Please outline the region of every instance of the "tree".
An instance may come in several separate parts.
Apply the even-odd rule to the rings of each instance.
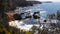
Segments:
[[[55,14],[48,14],[48,18],[51,19],[55,19]]]
[[[5,1],[7,0],[0,0],[0,34],[12,34],[12,33],[15,34],[20,34],[20,30],[14,27],[9,26],[9,22],[8,24],[9,20],[7,19],[7,15],[5,13],[5,8],[6,10],[4,3],[5,5]],[[6,4],[6,6],[7,6],[7,5]],[[13,32],[14,32],[15,33],[13,33]]]
[[[60,12],[58,10],[57,13],[57,19],[60,20]]]
[[[35,26],[34,26],[30,29],[32,29],[32,34],[34,34],[36,29],[38,28]]]

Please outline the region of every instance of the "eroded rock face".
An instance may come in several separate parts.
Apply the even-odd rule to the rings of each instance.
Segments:
[[[22,18],[20,14],[17,14],[9,12],[5,14],[7,14],[7,19],[8,17],[9,21],[19,20],[23,19]]]
[[[14,14],[14,13],[9,12],[5,14],[7,14],[7,17],[9,20],[10,21],[14,20],[14,16],[13,18]]]

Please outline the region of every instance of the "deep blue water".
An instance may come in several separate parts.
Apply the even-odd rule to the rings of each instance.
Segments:
[[[47,11],[49,12],[47,13],[56,13],[59,9],[60,11],[60,3],[56,2],[57,3],[44,3],[36,5],[41,7],[38,7]]]

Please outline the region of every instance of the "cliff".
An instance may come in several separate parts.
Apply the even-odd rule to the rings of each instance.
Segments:
[[[34,4],[41,4],[41,2],[37,1],[31,1],[19,0],[11,0],[10,2],[14,4],[14,6],[18,6],[22,7],[27,6],[32,6]]]

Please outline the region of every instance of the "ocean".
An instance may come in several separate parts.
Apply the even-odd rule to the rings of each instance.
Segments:
[[[43,17],[43,18],[47,18],[47,14],[52,14],[52,13],[56,13],[59,10],[60,11],[60,2],[54,2],[54,3],[53,2],[52,3],[42,3],[42,4],[35,4],[33,6],[24,7],[19,9],[18,11],[23,12],[27,10],[32,10],[31,13],[33,13],[34,11],[37,11],[38,8],[40,10],[40,9],[43,9],[43,11],[47,11],[39,16]],[[42,12],[42,11],[41,12]],[[18,12],[19,13],[19,12]]]
[[[60,2],[57,2],[53,3],[48,3],[36,4],[36,8],[38,5],[38,8],[40,8],[46,11],[49,11],[46,13],[55,13],[59,10],[60,12]]]

